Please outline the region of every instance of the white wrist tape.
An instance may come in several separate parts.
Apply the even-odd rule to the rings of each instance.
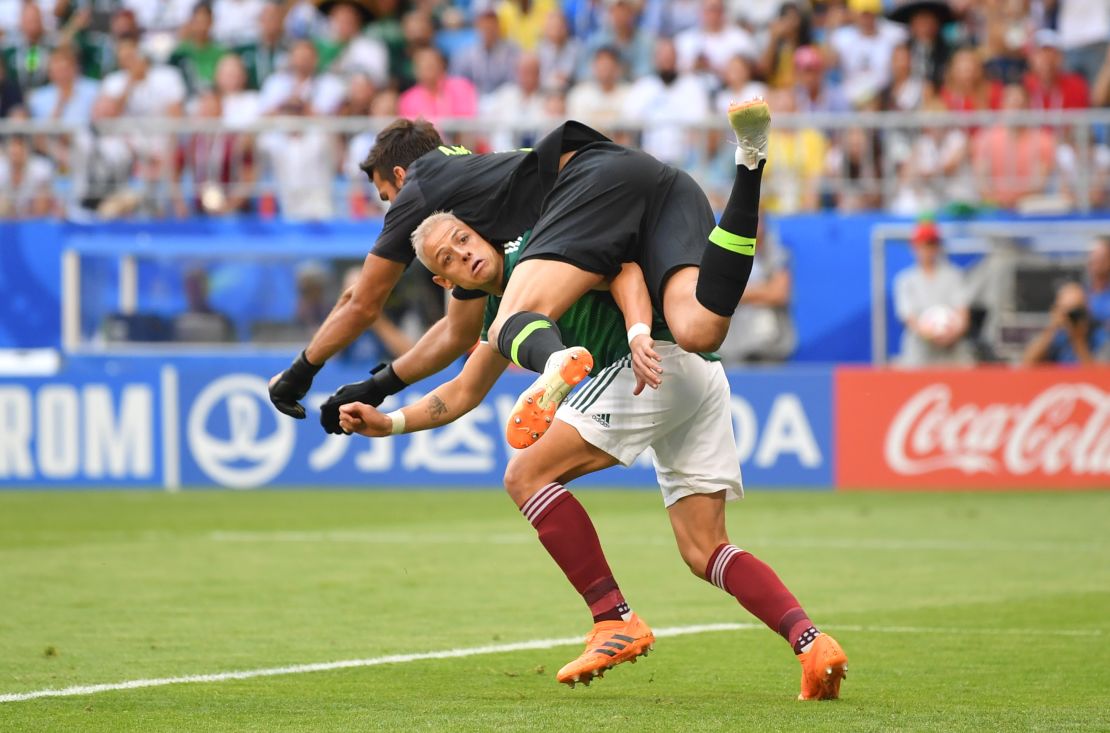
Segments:
[[[396,435],[401,434],[405,431],[406,420],[402,410],[397,410],[387,414],[392,423],[391,434]]]
[[[641,335],[645,335],[650,336],[651,332],[651,327],[647,324],[641,322],[635,324],[629,328],[627,334],[628,342],[630,345],[635,338]]]

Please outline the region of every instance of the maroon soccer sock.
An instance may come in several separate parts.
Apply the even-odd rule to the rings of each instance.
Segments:
[[[709,560],[706,571],[707,580],[736,598],[742,606],[773,630],[785,638],[797,654],[804,652],[820,632],[814,626],[797,600],[769,566],[754,556],[730,544],[722,544],[714,551]]]
[[[630,611],[607,563],[595,529],[585,509],[561,484],[554,482],[546,486],[526,501],[520,510],[536,529],[541,542],[575,588],[583,597],[593,616],[595,622],[605,620],[620,620],[627,617]]]

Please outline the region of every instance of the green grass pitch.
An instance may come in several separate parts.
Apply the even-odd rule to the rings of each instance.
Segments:
[[[773,565],[818,622],[842,641],[851,661],[839,702],[797,703],[798,667],[783,640],[762,627],[659,639],[651,657],[613,670],[590,688],[569,689],[554,683],[554,671],[581,650],[573,646],[228,681],[184,684],[0,703],[0,731],[430,731],[543,730],[556,731],[860,731],[1109,730],[1110,719],[1110,493],[913,494],[774,492],[754,490],[728,510],[732,540]],[[582,603],[505,496],[495,491],[373,491],[0,493],[0,695],[43,689],[355,659],[584,635],[590,622]],[[635,610],[656,627],[754,621],[730,597],[688,574],[676,551],[657,492],[584,490],[576,492],[592,513],[618,580]]]

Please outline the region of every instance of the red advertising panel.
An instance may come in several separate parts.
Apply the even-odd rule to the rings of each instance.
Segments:
[[[838,438],[837,484],[841,489],[866,488],[1110,488],[1110,369],[983,369],[956,371],[902,371],[842,368],[835,373],[835,419]]]

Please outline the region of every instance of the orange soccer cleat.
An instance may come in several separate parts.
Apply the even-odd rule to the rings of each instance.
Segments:
[[[593,357],[585,347],[572,347],[553,354],[548,360],[545,370],[536,381],[520,395],[510,415],[505,434],[510,445],[515,448],[525,448],[531,445],[543,435],[551,424],[558,406],[571,390],[589,374],[593,367]]]
[[[648,626],[633,612],[628,620],[597,622],[586,640],[585,650],[580,656],[560,669],[557,675],[557,681],[573,687],[580,682],[588,686],[594,677],[601,678],[608,669],[627,661],[635,662],[638,656],[646,656],[653,647],[654,635]]]
[[[825,700],[838,698],[841,680],[847,676],[847,656],[836,640],[823,632],[816,638],[808,651],[797,656],[802,667],[801,690],[798,700]]]

